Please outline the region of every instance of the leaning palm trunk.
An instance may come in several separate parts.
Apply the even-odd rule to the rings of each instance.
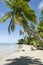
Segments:
[[[22,25],[26,28],[27,32],[28,33],[32,34],[35,38],[39,40],[42,45],[43,43],[43,39],[36,33],[32,30],[31,31],[30,27],[23,23]],[[35,44],[35,46],[36,46],[36,45]]]

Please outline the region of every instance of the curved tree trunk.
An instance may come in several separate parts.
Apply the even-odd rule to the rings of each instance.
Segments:
[[[29,26],[24,23],[22,25],[26,28],[27,32],[27,33],[31,33],[35,38],[39,40],[42,45],[43,43],[43,39],[36,33],[32,30],[31,30]]]

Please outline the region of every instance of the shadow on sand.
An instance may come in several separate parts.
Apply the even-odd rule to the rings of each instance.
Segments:
[[[32,57],[27,58],[29,57],[25,57],[21,56],[20,58],[12,59],[5,60],[8,62],[5,64],[3,65],[43,65],[39,60],[41,59],[32,59]],[[10,61],[12,63],[8,63]]]

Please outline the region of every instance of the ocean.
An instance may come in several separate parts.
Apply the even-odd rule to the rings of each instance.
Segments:
[[[4,56],[8,55],[15,52],[19,51],[19,46],[16,44],[12,44],[0,43],[0,58]]]

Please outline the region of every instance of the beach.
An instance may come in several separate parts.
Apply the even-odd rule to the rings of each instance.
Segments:
[[[19,46],[19,50],[16,52],[14,52],[5,56],[2,58],[0,58],[0,65],[43,65],[43,50],[38,50],[34,49],[36,50],[31,50],[31,47],[34,47],[30,45],[17,45]]]
[[[34,49],[36,50],[31,50],[31,47],[33,46],[29,45],[19,45],[20,49],[19,47],[19,51],[8,54],[5,56],[2,57],[4,58],[0,58],[0,65],[43,65],[43,50],[38,50]]]

